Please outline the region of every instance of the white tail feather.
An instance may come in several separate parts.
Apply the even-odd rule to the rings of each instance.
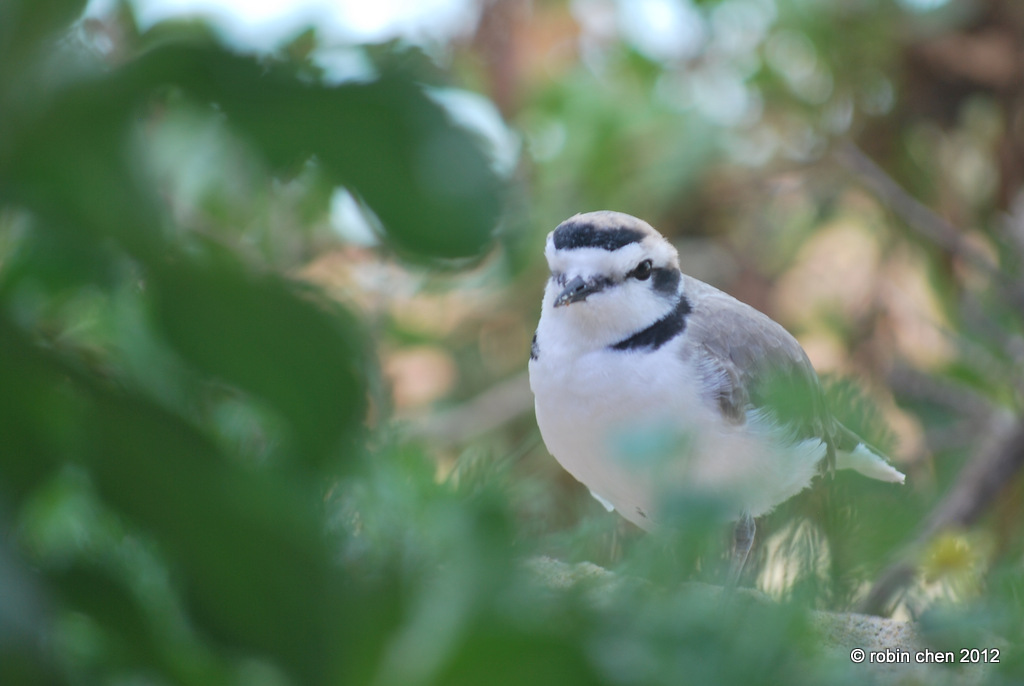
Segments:
[[[861,443],[851,452],[838,452],[836,466],[840,469],[852,469],[867,477],[883,481],[903,484],[905,480],[905,475],[893,467],[881,456],[877,454]]]

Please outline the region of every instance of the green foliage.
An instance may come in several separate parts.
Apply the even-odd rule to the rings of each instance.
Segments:
[[[488,244],[498,211],[497,180],[476,145],[406,76],[389,72],[370,82],[329,87],[302,80],[285,65],[262,61],[169,30],[116,67],[104,68],[82,48],[55,42],[82,4],[4,3],[2,72],[20,72],[0,93],[0,196],[4,247],[0,260],[0,431],[2,435],[3,573],[21,581],[5,585],[4,605],[15,612],[0,639],[0,681],[89,683],[132,673],[174,683],[245,683],[246,666],[294,683],[337,683],[351,667],[346,644],[349,602],[376,589],[352,588],[325,533],[321,492],[328,482],[353,469],[361,456],[372,362],[357,320],[313,289],[250,263],[233,246],[175,225],[147,166],[147,127],[184,108],[205,110],[252,148],[271,174],[287,177],[310,165],[324,183],[345,185],[364,200],[396,247],[422,259],[475,256]],[[156,585],[144,578],[166,568],[170,576]],[[140,561],[125,558],[139,546],[147,551]]]
[[[755,277],[741,298],[757,301],[831,221],[851,220],[870,227],[882,253],[914,241],[820,160],[831,136],[871,133],[909,175],[903,183],[930,202],[952,186],[945,198],[984,226],[975,238],[1012,251],[1013,240],[995,230],[991,197],[943,170],[992,142],[992,103],[967,104],[954,146],[926,112],[880,121],[899,103],[901,42],[921,28],[892,2],[699,2],[706,25],[764,21],[762,33],[741,51],[705,51],[693,64],[654,61],[625,41],[613,41],[595,63],[578,62],[524,85],[514,120],[528,142],[518,187],[509,192],[472,134],[454,124],[421,83],[443,81],[450,70],[397,43],[359,48],[374,74],[328,86],[314,60],[316,31],[302,32],[275,57],[238,54],[220,43],[203,23],[158,25],[141,36],[122,5],[123,43],[103,56],[80,41],[82,2],[10,0],[0,13],[0,684],[735,684],[872,683],[876,672],[850,670],[849,656],[822,648],[806,608],[850,609],[958,473],[980,429],[916,462],[912,490],[880,485],[844,473],[795,499],[761,522],[751,573],[770,567],[789,573],[770,604],[680,580],[720,581],[726,547],[717,502],[689,492],[673,503],[674,532],[637,539],[556,470],[537,438],[531,416],[511,422],[483,440],[420,445],[392,426],[377,360],[390,347],[433,346],[449,353],[463,399],[510,372],[483,343],[524,362],[543,277],[538,236],[570,213],[606,207],[642,214],[680,242],[686,268],[738,264]],[[505,254],[471,276],[478,291],[512,272],[516,282],[475,310],[454,297],[431,309],[359,313],[297,275],[339,239],[326,229],[329,195],[343,186],[370,212],[384,252],[420,270],[480,261],[500,224]],[[936,575],[960,576],[946,606],[933,600],[955,586],[940,579],[908,602],[931,644],[953,649],[1021,633],[1019,508],[1004,502],[996,523],[930,553]],[[957,279],[948,254],[931,246],[921,251],[939,313],[950,321],[955,351],[931,368],[943,383],[969,385],[994,402],[1019,411],[1019,312],[975,281]],[[764,106],[756,123],[695,102],[691,71],[706,68],[703,85],[737,81]],[[878,413],[852,385],[837,383],[826,394],[845,422],[889,448]],[[964,419],[943,398],[897,393],[894,400],[929,432]],[[604,562],[620,574],[565,582],[538,569],[536,554]],[[876,313],[829,312],[830,331],[851,354]],[[762,134],[797,165],[770,170],[756,146]],[[989,683],[1019,682],[1021,660],[1010,652]],[[764,191],[747,172],[760,163],[782,190]],[[1021,262],[997,250],[1005,287]],[[456,323],[423,328],[410,313]],[[518,197],[524,206],[505,215],[505,196]],[[801,172],[805,196],[785,191]],[[941,15],[934,26],[956,26],[957,16]],[[403,290],[390,271],[383,290]]]

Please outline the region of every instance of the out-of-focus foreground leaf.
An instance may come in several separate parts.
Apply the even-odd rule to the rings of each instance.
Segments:
[[[0,78],[16,78],[18,67],[24,68],[30,59],[39,57],[35,52],[41,48],[45,39],[55,32],[62,30],[81,13],[87,3],[83,0],[41,0],[37,2],[18,1],[6,2],[0,5]]]
[[[82,211],[92,229],[113,234],[139,251],[144,248],[137,233],[158,228],[153,216],[146,211],[137,170],[127,160],[132,129],[142,107],[162,89],[172,86],[186,96],[216,106],[265,156],[274,167],[290,172],[312,156],[333,182],[346,185],[363,197],[398,246],[414,254],[432,257],[465,257],[477,254],[487,245],[498,215],[497,179],[483,154],[466,133],[457,129],[419,87],[399,76],[383,76],[374,82],[344,84],[332,87],[303,83],[286,70],[214,47],[171,45],[159,46],[113,72],[72,83],[54,93],[36,93],[4,118],[10,137],[0,152],[0,170],[11,199],[34,205],[55,217]]]
[[[0,342],[5,352],[0,365],[2,430],[7,439],[3,462],[6,496],[28,491],[47,473],[69,460],[85,465],[105,503],[149,531],[183,575],[192,610],[205,628],[230,643],[273,653],[299,673],[320,679],[330,655],[325,646],[332,604],[329,561],[325,542],[319,531],[316,509],[300,488],[302,481],[237,467],[195,428],[139,395],[104,387],[52,353],[37,349],[7,321],[0,322]],[[97,620],[115,627],[123,626],[126,616],[111,603]],[[70,575],[52,579],[74,600],[78,577]]]
[[[181,103],[224,121],[226,128],[263,158],[271,172],[287,178],[305,166],[320,184],[344,185],[376,212],[388,240],[415,259],[476,256],[489,243],[499,210],[496,177],[476,143],[407,77],[385,74],[370,82],[326,86],[303,79],[287,68],[161,31],[160,43],[109,68],[76,43],[57,34],[82,8],[82,2],[9,2],[0,7],[0,76],[0,109],[0,524],[4,577],[28,579],[8,588],[20,623],[17,634],[0,631],[0,683],[69,682],[146,673],[176,683],[248,683],[247,669],[291,683],[338,683],[343,673],[374,673],[344,649],[367,623],[345,615],[354,597],[375,592],[345,577],[326,533],[323,490],[361,455],[368,386],[374,373],[357,320],[321,294],[179,224],[147,163],[148,125]],[[114,529],[74,521],[54,486],[71,469],[81,474],[81,488]],[[256,428],[250,443],[225,441],[224,397]],[[139,547],[151,551],[151,568],[167,570],[162,583],[131,557]],[[64,531],[45,546],[40,530]]]
[[[343,441],[350,450],[366,409],[363,356],[353,340],[355,322],[339,312],[330,317],[310,292],[307,298],[286,281],[268,274],[250,273],[223,251],[208,254],[208,259],[195,259],[169,265],[155,274],[154,284],[158,294],[158,318],[168,340],[204,373],[225,379],[269,400],[289,421],[298,453],[312,460],[330,456]]]

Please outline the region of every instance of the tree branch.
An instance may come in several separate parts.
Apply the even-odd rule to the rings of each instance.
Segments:
[[[963,469],[954,486],[932,511],[911,543],[904,548],[897,561],[882,573],[858,610],[867,614],[889,614],[893,599],[913,581],[916,573],[915,557],[934,537],[945,530],[970,527],[978,520],[1012,479],[1024,466],[1024,418],[1018,418],[1008,428],[1003,418],[995,421],[1001,425],[988,434],[993,437],[979,449]]]
[[[982,271],[997,283],[1004,298],[1013,306],[1024,309],[1024,289],[1007,274],[983,252],[971,245],[964,237],[964,233],[950,222],[916,199],[856,145],[851,141],[845,141],[834,153],[835,158],[843,168],[855,175],[861,183],[905,222],[907,226],[919,236],[937,245],[949,254]]]
[[[426,439],[448,445],[457,445],[492,431],[531,409],[533,404],[533,396],[529,386],[528,374],[524,372],[499,383],[478,395],[460,406],[422,418],[408,427],[412,438]]]

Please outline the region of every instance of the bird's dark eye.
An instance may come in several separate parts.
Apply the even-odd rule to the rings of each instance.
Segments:
[[[643,261],[629,274],[637,279],[642,281],[646,280],[651,276],[652,270],[652,261],[648,259]]]

